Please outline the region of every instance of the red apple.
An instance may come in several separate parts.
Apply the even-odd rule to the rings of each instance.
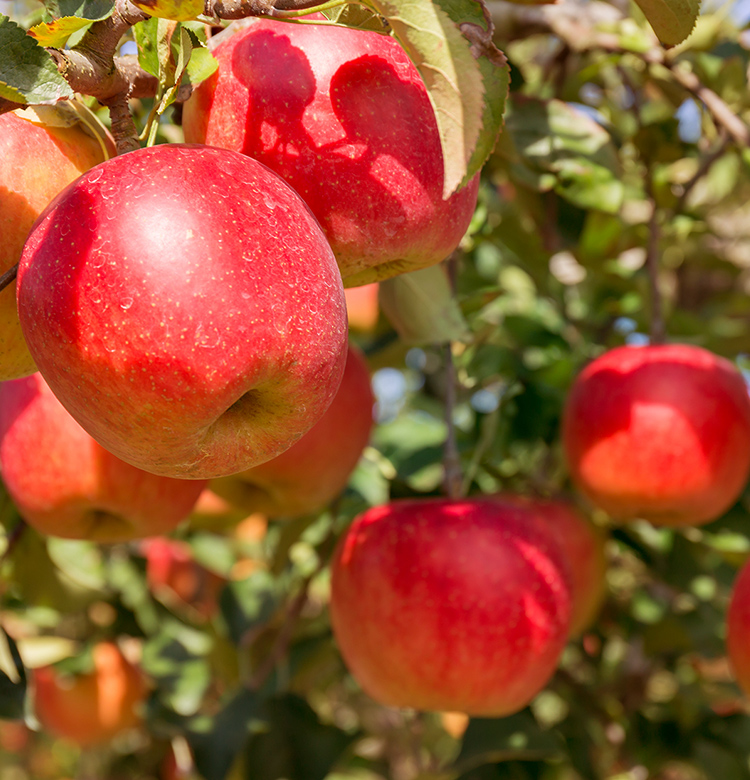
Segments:
[[[162,145],[119,156],[88,171],[56,198],[36,223],[25,246],[18,274],[18,303],[21,325],[35,361],[58,399],[98,442],[122,459],[150,472],[175,477],[198,479],[237,473],[282,453],[319,420],[337,391],[346,358],[347,325],[343,288],[333,255],[314,217],[293,190],[265,166],[239,153],[199,146]]]
[[[218,595],[225,583],[225,579],[199,564],[194,558],[189,545],[184,542],[163,537],[154,537],[143,541],[140,547],[146,558],[146,578],[152,592],[170,606],[183,609],[187,606],[202,618],[209,619],[218,611]]]
[[[140,708],[147,694],[147,685],[140,669],[129,662],[113,642],[101,642],[93,648],[94,669],[88,673],[73,677],[62,676],[55,667],[44,667],[34,670],[32,691],[35,714],[45,730],[56,736],[65,738],[83,747],[88,747],[109,741],[121,732],[138,726],[141,721]]]
[[[746,562],[740,571],[734,583],[727,615],[727,623],[726,642],[728,656],[736,681],[746,694],[750,695],[750,562]]]
[[[571,608],[570,635],[578,635],[592,623],[598,613],[606,591],[606,575],[605,538],[571,503],[561,500],[535,498],[516,494],[504,493],[494,497],[497,501],[516,504],[526,507],[535,513],[540,520],[546,523],[555,535],[568,564],[571,576]]]
[[[241,151],[270,166],[297,190],[318,218],[337,258],[345,286],[356,286],[438,263],[455,249],[467,228],[476,203],[478,177],[448,199],[443,201],[443,158],[437,126],[427,91],[418,72],[396,40],[376,32],[309,24],[291,24],[255,18],[238,25],[212,50],[219,63],[218,71],[199,86],[185,106],[183,121],[186,140]]]
[[[238,474],[211,482],[211,490],[247,512],[259,512],[269,517],[296,516],[320,510],[342,492],[368,441],[372,427],[374,398],[370,384],[370,376],[365,357],[358,348],[350,344],[344,375],[337,394],[327,411],[314,427],[289,449],[272,460]]]
[[[570,576],[556,538],[534,512],[520,505],[482,500],[414,499],[373,508],[356,518],[338,545],[332,565],[331,621],[335,636],[347,666],[366,692],[383,704],[427,710],[461,711],[476,716],[503,716],[524,707],[547,682],[555,668],[568,635],[570,614]]]
[[[58,192],[82,173],[105,159],[103,146],[79,124],[68,127],[45,126],[22,117],[17,111],[0,115],[0,257],[0,273],[7,271],[18,262],[26,238],[36,218]],[[36,368],[20,329],[16,305],[15,283],[0,291],[0,381],[34,373]],[[102,142],[114,155],[114,146],[110,138]],[[55,112],[50,106],[45,111]]]
[[[108,542],[121,541],[169,532],[187,518],[206,484],[205,480],[196,481],[168,478],[147,473],[117,458],[102,447],[75,421],[55,397],[38,372],[31,376],[0,383],[0,470],[4,484],[19,512],[29,524],[43,534]]]
[[[644,518],[655,524],[669,526],[697,525],[711,521],[727,510],[738,497],[750,473],[750,402],[746,385],[739,371],[728,361],[698,347],[678,344],[640,347],[623,347],[611,350],[587,366],[574,383],[564,409],[562,436],[572,479],[579,489],[595,504],[617,518]]]
[[[351,330],[370,332],[374,330],[379,318],[379,303],[378,299],[379,289],[378,282],[357,287],[347,288],[345,292],[349,326]]]

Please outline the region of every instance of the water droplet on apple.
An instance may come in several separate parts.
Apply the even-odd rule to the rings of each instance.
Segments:
[[[125,299],[124,297],[120,303],[120,306],[123,310],[127,310],[132,306],[133,302],[133,298],[127,297]]]

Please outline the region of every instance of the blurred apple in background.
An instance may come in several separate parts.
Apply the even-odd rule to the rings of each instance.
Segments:
[[[169,607],[183,610],[187,607],[203,619],[209,619],[215,615],[218,610],[218,600],[219,594],[226,580],[217,574],[207,569],[196,561],[189,544],[183,541],[159,537],[142,540],[140,548],[146,559],[146,580],[152,592]]]
[[[745,381],[735,365],[701,348],[682,344],[638,347],[621,347],[607,352],[584,369],[573,384],[564,409],[562,431],[563,443],[573,483],[596,505],[618,519],[644,518],[657,525],[672,526],[697,525],[716,519],[736,501],[750,474],[750,401]]]
[[[736,682],[748,697],[750,694],[750,562],[746,562],[740,570],[734,582],[727,614],[726,637],[727,653]]]
[[[443,200],[443,156],[434,112],[421,76],[397,41],[378,32],[308,24],[290,24],[255,18],[244,20],[216,38],[213,53],[220,65],[217,72],[201,84],[185,105],[183,117],[185,140],[240,151],[268,165],[295,188],[317,216],[334,250],[346,287],[358,286],[441,262],[457,247],[469,224],[477,200],[478,176],[447,200]]]
[[[296,516],[320,510],[341,493],[368,442],[373,422],[374,395],[371,388],[369,370],[364,355],[356,346],[350,344],[346,366],[340,387],[331,405],[319,422],[292,447],[274,459],[241,473],[221,479],[212,480],[210,484],[212,491],[247,512],[259,512],[269,517]]]
[[[63,405],[102,446],[133,465],[164,476],[199,479],[236,473],[281,454],[318,421],[337,392],[346,359],[347,325],[343,288],[336,262],[318,223],[296,193],[272,171],[245,155],[210,147],[163,144],[121,155],[89,171],[63,192],[39,219],[26,242],[18,275],[18,310],[25,338],[41,373]]]
[[[0,384],[0,471],[7,490],[22,517],[40,533],[70,538],[107,542],[123,541],[171,531],[188,516],[205,486],[205,481],[178,480],[154,475],[131,466],[108,452],[81,428],[54,396],[39,373]]]
[[[189,528],[196,530],[214,531],[220,533],[232,528],[247,516],[247,512],[231,503],[214,492],[210,487],[206,486],[200,495],[188,519]]]
[[[568,636],[570,624],[570,574],[555,535],[533,510],[521,505],[487,500],[411,499],[376,507],[357,517],[341,539],[332,562],[331,623],[345,664],[366,692],[382,704],[425,710],[458,711],[477,716],[503,716],[523,708],[544,686],[553,673]]]
[[[0,273],[7,271],[18,262],[27,236],[38,215],[61,190],[83,172],[106,159],[105,151],[114,156],[114,143],[104,129],[99,140],[77,122],[69,107],[38,106],[33,110],[11,112],[0,115],[0,259]],[[34,373],[36,368],[20,329],[16,304],[15,283],[0,291],[0,381]],[[44,118],[55,124],[41,124]]]
[[[583,516],[570,502],[558,499],[545,499],[517,494],[503,493],[492,498],[500,503],[509,503],[523,506],[534,512],[539,519],[546,523],[555,535],[568,564],[571,577],[571,609],[570,634],[574,636],[579,634],[591,625],[599,611],[606,592],[606,576],[607,562],[605,552],[605,535]]]
[[[373,331],[378,322],[380,309],[378,300],[379,288],[378,282],[357,287],[345,288],[345,295],[350,329],[367,333]]]
[[[85,674],[69,677],[60,673],[55,667],[47,666],[33,670],[32,692],[34,713],[44,729],[53,735],[67,739],[85,748],[109,741],[120,733],[138,726],[141,722],[141,710],[148,691],[146,681],[140,669],[128,661],[115,643],[101,642],[93,647],[93,670]]]

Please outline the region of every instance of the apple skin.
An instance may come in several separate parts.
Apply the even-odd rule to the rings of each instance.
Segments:
[[[750,470],[750,401],[745,381],[732,363],[701,348],[682,344],[615,348],[588,365],[575,381],[565,402],[562,427],[562,440],[573,482],[596,505],[618,519],[643,518],[659,526],[701,525],[719,517],[736,500],[747,481]]]
[[[365,691],[382,704],[426,710],[460,711],[475,716],[503,716],[521,709],[540,691],[553,673],[568,636],[570,612],[570,581],[566,563],[550,528],[526,507],[487,500],[405,499],[371,509],[357,517],[338,544],[332,563],[331,622],[344,662]]]
[[[139,708],[147,696],[148,687],[140,669],[129,662],[113,642],[101,642],[93,648],[94,669],[90,673],[79,675],[70,680],[62,677],[54,667],[43,667],[33,670],[33,697],[35,713],[44,729],[55,736],[64,738],[85,748],[107,742],[125,730],[137,727],[141,722]]]
[[[258,512],[270,517],[292,517],[319,511],[337,497],[345,487],[369,439],[373,423],[374,396],[371,387],[369,370],[364,355],[356,346],[350,344],[344,374],[338,391],[327,411],[314,427],[290,448],[275,458],[238,474],[211,481],[210,486],[215,493],[247,513]]]
[[[122,461],[99,445],[70,415],[55,397],[40,374],[0,383],[0,470],[4,484],[19,512],[30,525],[43,534],[102,542],[119,542],[169,532],[188,517],[207,482],[167,478],[151,474]]]
[[[494,497],[498,502],[520,505],[534,512],[540,520],[546,523],[555,535],[568,564],[571,580],[571,605],[570,636],[577,636],[592,624],[598,613],[606,593],[606,577],[607,563],[605,551],[605,536],[582,515],[572,503],[561,499],[547,499],[503,492]]]
[[[143,540],[141,550],[146,559],[146,580],[151,590],[155,595],[180,608],[188,607],[204,620],[212,618],[218,612],[218,596],[226,580],[198,563],[193,556],[189,544],[181,541],[162,537],[156,537]]]
[[[60,191],[83,172],[104,160],[104,153],[98,141],[84,131],[80,125],[69,127],[55,127],[43,126],[23,118],[16,111],[0,115],[0,256],[0,273],[4,273],[18,262],[26,237],[39,214]],[[0,293],[0,382],[36,372],[36,367],[22,334],[17,314],[15,284],[11,284]],[[114,143],[108,138],[105,143],[114,155]]]
[[[396,41],[376,32],[315,25],[293,25],[255,18],[245,20],[212,49],[220,68],[196,89],[183,110],[184,139],[243,152],[271,167],[295,188],[317,216],[334,250],[346,288],[362,285],[441,262],[456,248],[468,226],[476,204],[479,176],[443,201],[443,157],[433,109],[419,73]]]
[[[178,478],[203,479],[239,472],[282,453],[319,420],[337,391],[346,359],[347,325],[343,286],[333,255],[314,217],[293,190],[269,169],[246,156],[230,151],[191,145],[162,145],[121,155],[88,171],[59,195],[39,218],[25,245],[18,276],[18,309],[24,335],[41,373],[64,406],[99,443],[125,461],[150,472]]]
[[[733,584],[727,615],[726,647],[729,660],[736,682],[745,693],[750,696],[750,562],[746,562],[740,570]]]

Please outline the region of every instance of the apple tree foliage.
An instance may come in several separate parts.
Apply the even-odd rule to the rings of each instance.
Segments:
[[[730,588],[750,549],[750,492],[722,517],[699,529],[657,529],[641,521],[614,523],[573,495],[559,443],[561,408],[577,370],[608,347],[662,337],[701,345],[746,367],[750,341],[750,115],[746,7],[709,3],[699,17],[695,0],[563,1],[553,5],[465,0],[369,0],[325,10],[335,23],[391,31],[420,69],[436,111],[446,160],[446,191],[482,169],[479,203],[470,229],[444,275],[432,269],[381,284],[381,315],[374,331],[351,334],[368,355],[379,401],[377,427],[344,495],[324,512],[237,533],[194,523],[179,530],[199,563],[226,579],[214,617],[154,594],[146,585],[144,557],[136,544],[111,546],[41,537],[23,524],[7,498],[0,505],[5,551],[0,560],[0,778],[160,778],[172,748],[193,777],[209,780],[501,780],[648,780],[750,779],[750,706],[733,681],[725,656],[725,620]],[[359,511],[394,498],[442,494],[446,483],[455,493],[571,494],[607,535],[607,596],[597,621],[566,648],[555,676],[526,710],[502,719],[477,719],[383,708],[365,696],[345,669],[332,637],[328,612],[329,561],[335,541]],[[313,3],[224,3],[51,0],[43,6],[3,1],[0,19],[0,110],[55,104],[80,93],[89,109],[112,128],[122,151],[137,143],[129,118],[144,143],[179,141],[179,101],[213,69],[205,31],[252,12],[292,16]],[[94,640],[130,637],[142,650],[142,665],[153,682],[142,732],[85,753],[44,733],[10,732],[28,711],[26,667],[61,659],[67,670],[86,669]],[[134,45],[119,54],[123,37]]]

